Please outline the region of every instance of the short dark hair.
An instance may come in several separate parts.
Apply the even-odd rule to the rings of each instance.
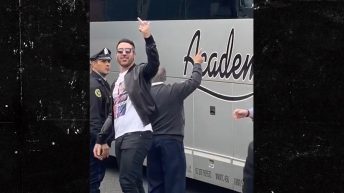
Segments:
[[[133,41],[132,41],[128,39],[124,38],[120,40],[119,40],[116,46],[116,50],[119,44],[125,42],[123,43],[128,43],[133,46],[134,50],[135,49],[135,45]]]

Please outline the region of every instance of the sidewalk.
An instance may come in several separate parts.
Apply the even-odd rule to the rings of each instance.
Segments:
[[[115,158],[111,157],[107,162],[108,167],[107,168],[105,176],[100,188],[101,192],[102,193],[122,193],[121,188],[119,182],[119,173],[115,159]],[[238,193],[227,189],[226,189],[209,184],[198,181],[197,180],[187,179],[186,184],[186,193]],[[148,188],[146,176],[145,169],[144,170],[143,177],[144,175],[143,183],[146,193]]]

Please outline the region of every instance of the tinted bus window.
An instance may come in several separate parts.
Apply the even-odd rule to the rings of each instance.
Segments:
[[[253,18],[253,0],[124,0],[91,0],[90,3],[91,8],[90,11],[90,21],[126,21],[135,20],[138,16],[146,20],[178,20],[201,19],[222,19],[249,18]]]

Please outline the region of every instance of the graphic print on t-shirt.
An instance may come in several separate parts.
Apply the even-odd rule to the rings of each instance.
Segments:
[[[115,119],[120,117],[121,116],[125,115],[126,110],[126,106],[128,97],[128,94],[126,90],[125,89],[124,82],[120,82],[118,86],[118,88],[116,84],[115,90],[117,90],[117,94],[114,98],[114,111]]]

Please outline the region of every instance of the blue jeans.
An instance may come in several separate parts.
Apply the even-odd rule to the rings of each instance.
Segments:
[[[99,187],[105,175],[105,169],[106,169],[104,161],[102,161],[94,157],[93,153],[93,149],[96,141],[91,139],[90,146],[90,163],[89,161],[90,166],[89,170],[90,189],[90,193],[100,193]]]
[[[146,131],[144,132],[137,132],[127,133],[120,137],[115,140],[115,149],[116,157],[119,169],[119,180],[123,193],[145,193],[143,186],[143,180],[142,182],[143,175],[142,173],[144,160],[151,145],[152,139],[152,131]]]
[[[151,148],[148,153],[147,160],[147,167],[148,189],[149,193],[185,193],[186,183],[186,161],[184,151],[183,139],[181,135],[179,138],[160,135],[153,137],[153,142]]]

